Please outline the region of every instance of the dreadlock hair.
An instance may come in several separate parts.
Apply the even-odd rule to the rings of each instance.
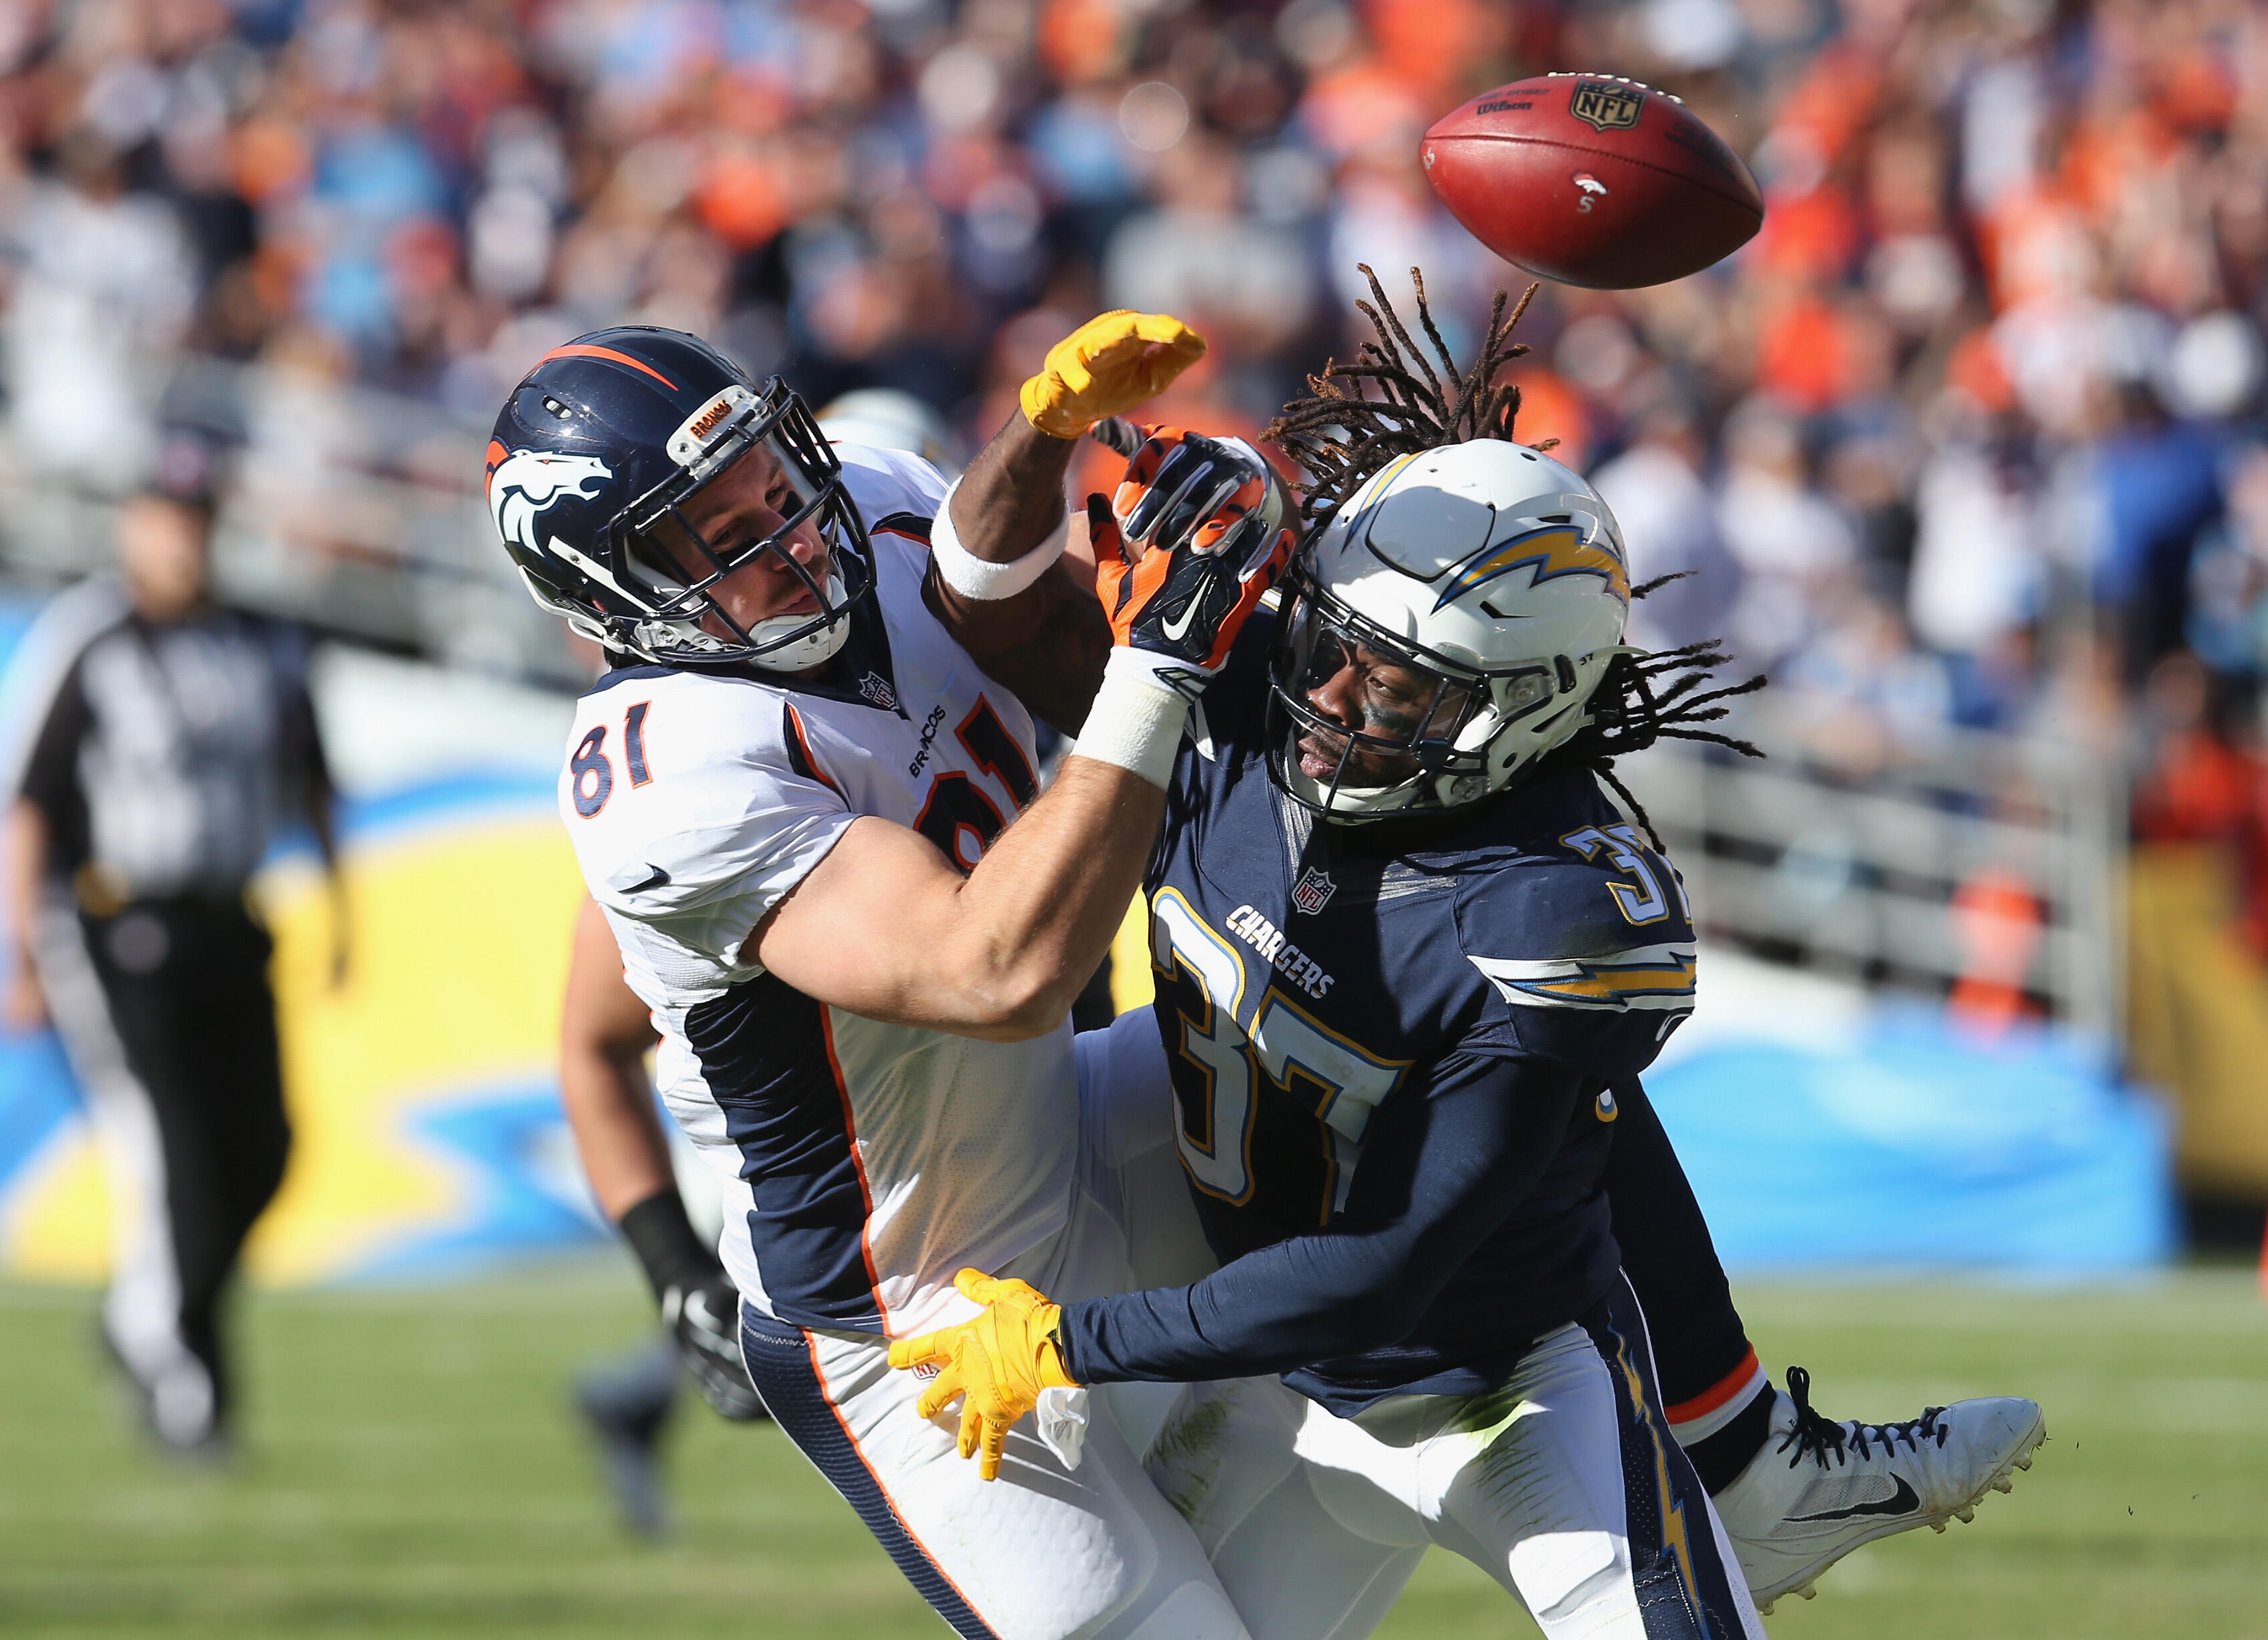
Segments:
[[[1443,370],[1439,374],[1411,337],[1370,266],[1359,263],[1377,304],[1358,299],[1355,306],[1370,320],[1378,339],[1362,343],[1353,364],[1328,361],[1322,374],[1308,377],[1310,396],[1289,403],[1263,432],[1300,463],[1309,481],[1301,511],[1314,530],[1372,475],[1396,456],[1484,438],[1509,440],[1521,397],[1517,384],[1495,384],[1501,367],[1530,350],[1510,336],[1538,287],[1532,283],[1507,317],[1507,293],[1496,292],[1481,352],[1469,374],[1460,372],[1430,313],[1420,269],[1410,268],[1420,325]]]
[[[1719,648],[1720,639],[1705,639],[1660,652],[1617,654],[1610,662],[1588,702],[1591,722],[1535,763],[1535,769],[1586,765],[1609,785],[1646,832],[1656,851],[1663,851],[1664,844],[1646,810],[1614,771],[1616,757],[1644,750],[1663,737],[1720,745],[1751,759],[1765,756],[1752,742],[1696,725],[1725,718],[1728,709],[1716,702],[1763,689],[1768,679],[1760,673],[1736,685],[1710,688],[1715,668],[1730,664],[1733,658]],[[1633,598],[1641,597],[1672,577],[1666,577],[1631,590]]]
[[[1521,398],[1520,386],[1495,379],[1505,365],[1530,351],[1511,335],[1539,286],[1532,283],[1513,305],[1502,290],[1495,294],[1477,358],[1461,372],[1430,312],[1421,270],[1410,268],[1418,324],[1433,357],[1418,344],[1369,265],[1358,264],[1375,300],[1355,303],[1370,321],[1377,340],[1361,343],[1353,362],[1328,361],[1321,374],[1308,376],[1309,394],[1287,404],[1263,433],[1298,461],[1308,480],[1301,512],[1310,540],[1369,478],[1398,456],[1484,438],[1511,440]],[[1727,717],[1723,701],[1765,688],[1763,673],[1735,685],[1714,688],[1716,669],[1732,663],[1716,638],[1662,651],[1619,654],[1609,663],[1588,702],[1590,724],[1529,767],[1529,776],[1545,768],[1588,767],[1609,784],[1661,850],[1662,842],[1645,808],[1614,772],[1614,761],[1668,738],[1720,745],[1749,758],[1765,755],[1750,742],[1698,726]],[[1692,573],[1682,570],[1632,587],[1633,600]],[[1534,448],[1549,451],[1557,441],[1546,439]]]

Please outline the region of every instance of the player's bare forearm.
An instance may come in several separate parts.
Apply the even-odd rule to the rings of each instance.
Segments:
[[[630,1208],[674,1185],[674,1173],[644,1067],[644,1055],[656,1037],[645,1006],[623,981],[615,943],[597,906],[586,898],[578,916],[563,1004],[560,1074],[562,1099],[583,1166],[600,1206],[611,1220],[619,1221]]]
[[[1049,349],[1039,371],[1020,385],[1018,410],[966,472],[950,503],[951,522],[964,550],[986,563],[1011,563],[1041,545],[1064,518],[1064,481],[1080,436],[1154,397],[1205,353],[1204,340],[1173,315],[1117,310],[1090,320]],[[933,598],[932,606],[987,674],[1012,688],[1033,713],[1067,732],[1077,732],[1101,682],[1101,644],[1087,636],[1100,623],[1099,611],[1080,609],[1043,582],[982,614]]]
[[[924,588],[928,606],[987,675],[1011,690],[1033,715],[1067,734],[1076,734],[1094,696],[1110,641],[1107,622],[1081,578],[1058,563],[1032,586],[1007,599],[975,599],[953,591],[932,571]],[[1007,563],[1036,548],[1064,522],[1064,482],[1076,442],[1042,433],[1020,414],[1013,415],[965,474],[951,501],[952,523],[964,548],[985,562]]]
[[[990,601],[969,599],[950,590],[932,573],[924,589],[930,607],[987,676],[1009,689],[1034,717],[1075,738],[1092,704],[1111,643],[1110,629],[1090,586],[1067,564],[1058,562],[1030,588],[1011,599]]]
[[[1113,765],[1074,756],[1034,806],[1000,835],[965,880],[929,842],[904,827],[871,816],[860,819],[756,930],[757,959],[775,975],[806,994],[865,1017],[991,1041],[1027,1041],[1056,1027],[1101,960],[1138,886],[1162,816],[1164,794],[1159,784]]]
[[[48,848],[48,827],[45,813],[28,799],[18,798],[9,810],[6,852],[6,886],[9,900],[10,933],[18,961],[27,959],[33,942],[33,930],[41,893]]]
[[[29,800],[18,798],[9,809],[6,846],[6,876],[12,960],[7,992],[0,999],[0,1016],[10,1029],[21,1032],[38,1028],[47,1021],[46,1003],[33,955],[34,922],[43,888],[49,844],[49,828],[45,813]]]
[[[1065,511],[1064,482],[1079,439],[1057,438],[1040,431],[1020,413],[1016,413],[973,460],[955,489],[951,504],[952,523],[963,548],[976,558],[997,564],[1014,562],[1041,545],[1062,524]]]
[[[562,1100],[593,1195],[608,1220],[618,1222],[630,1209],[660,1191],[675,1188],[667,1147],[653,1107],[641,1058],[599,1057],[578,1059],[563,1055],[561,1072]]]

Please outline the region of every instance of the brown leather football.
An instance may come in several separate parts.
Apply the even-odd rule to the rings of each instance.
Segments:
[[[1455,217],[1492,252],[1543,277],[1581,287],[1620,289],[1654,285],[1690,275],[1719,261],[1754,236],[1763,223],[1763,196],[1744,163],[1675,96],[1625,78],[1599,74],[1555,73],[1508,85],[1475,98],[1437,121],[1422,139],[1421,159],[1431,183]]]

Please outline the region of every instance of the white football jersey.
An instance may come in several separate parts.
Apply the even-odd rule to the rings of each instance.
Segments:
[[[743,1293],[762,1312],[795,1325],[904,1335],[962,1318],[972,1309],[950,1283],[963,1265],[997,1272],[1053,1237],[1068,1218],[1077,1141],[1077,1104],[1069,1024],[1036,1041],[1005,1045],[874,1021],[820,1004],[766,972],[745,946],[755,926],[863,814],[918,829],[966,868],[1037,793],[1031,722],[1019,702],[985,678],[923,603],[927,527],[942,501],[944,482],[925,462],[895,452],[841,447],[846,483],[873,539],[878,578],[825,685],[746,671],[726,676],[642,665],[609,673],[580,702],[559,787],[561,808],[587,885],[617,934],[630,984],[652,1009],[661,1036],[656,1075],[667,1109],[726,1180],[722,1257]]]

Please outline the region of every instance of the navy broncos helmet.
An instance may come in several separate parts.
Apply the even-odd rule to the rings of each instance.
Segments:
[[[776,377],[757,390],[741,371],[707,343],[683,333],[650,327],[616,327],[589,333],[549,352],[514,390],[497,417],[486,455],[487,498],[501,539],[537,602],[602,644],[666,665],[751,663],[772,670],[803,670],[830,658],[848,636],[850,607],[873,586],[870,544],[842,482],[840,462],[801,399]],[[777,531],[712,543],[685,516],[688,499],[746,455],[768,451],[791,489]],[[710,595],[719,580],[769,551],[793,570],[816,597],[819,609],[739,624]],[[828,549],[823,561],[807,567],[786,549],[789,536],[807,524]]]

